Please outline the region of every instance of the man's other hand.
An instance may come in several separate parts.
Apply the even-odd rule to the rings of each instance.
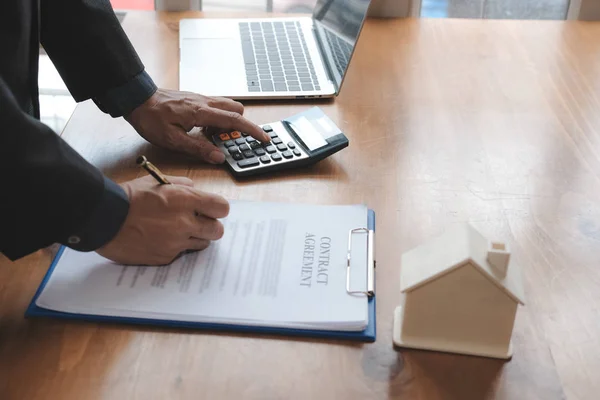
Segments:
[[[247,133],[256,139],[265,142],[270,141],[270,137],[258,126],[243,117],[243,106],[238,102],[224,98],[208,97],[192,93],[159,89],[154,95],[125,118],[136,130],[141,136],[153,144],[167,149],[182,152],[215,164],[224,162],[225,158],[224,154],[205,137],[196,138],[187,134],[195,127],[212,127],[231,131],[235,130]]]
[[[229,212],[229,203],[223,197],[194,189],[192,181],[188,178],[180,177],[166,177],[173,184],[159,185],[151,175],[121,184],[130,200],[129,212],[123,225],[115,237],[96,252],[102,256],[122,264],[147,265],[163,265],[172,262],[180,253],[190,250],[202,250],[209,246],[210,242],[221,238],[224,233],[224,226],[216,219],[226,217]]]

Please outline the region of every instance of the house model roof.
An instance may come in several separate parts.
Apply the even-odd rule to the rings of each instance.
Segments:
[[[524,305],[524,292],[521,271],[515,263],[510,263],[505,273],[499,270],[488,261],[488,253],[489,249],[501,248],[504,252],[509,254],[507,246],[503,244],[492,246],[491,242],[468,224],[462,224],[448,230],[440,236],[426,243],[403,254],[401,269],[401,292],[409,292],[440,277],[470,263],[494,284],[516,302]]]

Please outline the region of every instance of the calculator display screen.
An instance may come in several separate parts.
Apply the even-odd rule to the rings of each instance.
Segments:
[[[341,133],[340,129],[326,116],[323,114],[311,113],[307,113],[287,120],[287,122],[293,130],[295,134],[299,137],[308,149],[312,151],[319,149],[328,145],[328,139]]]

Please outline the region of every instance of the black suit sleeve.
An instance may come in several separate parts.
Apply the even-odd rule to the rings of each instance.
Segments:
[[[48,127],[21,110],[5,82],[0,75],[0,169],[1,173],[0,206],[0,251],[13,261],[39,249],[58,242],[80,251],[95,250],[113,237],[120,228],[127,215],[129,206],[127,196],[119,186],[107,179]]]
[[[92,99],[101,110],[115,117],[126,115],[149,98],[157,89],[154,83],[145,71],[142,63],[122,28],[108,0],[41,0],[41,42],[76,101]]]
[[[122,189],[85,160],[47,126],[23,112],[6,82],[0,77],[0,182],[0,252],[14,260],[54,243],[58,242],[80,251],[96,250],[111,239],[118,232],[128,213],[129,203]],[[156,87],[145,71],[143,65],[121,27],[108,0],[40,0],[40,40],[76,101],[91,99],[105,112],[115,117],[125,115],[144,102],[156,91]]]

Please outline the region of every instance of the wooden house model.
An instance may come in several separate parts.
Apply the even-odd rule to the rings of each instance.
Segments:
[[[402,254],[400,277],[401,304],[395,309],[393,340],[396,346],[508,359],[512,356],[511,338],[518,305],[524,305],[524,293],[521,270],[511,262],[510,251],[506,243],[489,241],[469,224],[464,224],[450,230],[429,242]]]

